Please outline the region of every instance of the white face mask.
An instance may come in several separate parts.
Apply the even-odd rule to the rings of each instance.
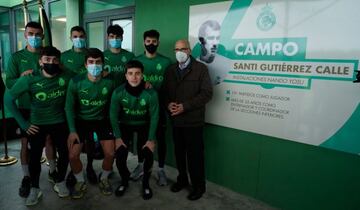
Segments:
[[[96,77],[100,75],[102,71],[102,65],[94,64],[88,64],[87,66],[87,70],[90,75],[94,77]]]
[[[188,58],[188,54],[184,52],[180,51],[177,51],[176,54],[176,60],[180,63],[184,63],[186,62]]]
[[[73,45],[75,48],[80,48],[78,49],[83,48],[84,48],[86,44],[85,39],[83,38],[76,37],[78,38],[74,38],[72,39]]]

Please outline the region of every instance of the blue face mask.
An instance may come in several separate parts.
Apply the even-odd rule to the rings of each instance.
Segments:
[[[27,39],[28,44],[33,48],[37,48],[41,47],[42,43],[42,38],[37,36],[28,36]]]
[[[100,75],[102,71],[102,65],[93,64],[89,64],[88,66],[87,64],[87,70],[88,72],[91,76],[96,77]]]
[[[73,38],[72,40],[74,48],[84,48],[86,43],[84,38]]]
[[[111,48],[121,48],[122,40],[120,39],[109,39],[109,44]]]

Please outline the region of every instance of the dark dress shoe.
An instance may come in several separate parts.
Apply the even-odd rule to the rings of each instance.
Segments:
[[[197,200],[201,198],[205,191],[197,188],[197,189],[192,190],[191,193],[186,197],[190,200]]]
[[[182,190],[184,188],[188,186],[188,183],[184,183],[186,184],[177,182],[173,184],[170,189],[171,189],[172,192],[178,192]]]
[[[27,197],[29,196],[30,192],[31,184],[31,180],[29,176],[24,176],[20,187],[19,189],[19,193],[20,197],[28,198]]]

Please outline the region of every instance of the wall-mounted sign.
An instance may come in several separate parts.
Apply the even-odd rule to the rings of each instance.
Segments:
[[[360,6],[360,2],[356,0],[282,1],[242,0],[190,6],[189,37],[193,56],[208,66],[214,89],[214,97],[207,107],[207,122],[219,125],[313,145],[319,145],[352,153],[360,153],[360,83],[355,83],[360,55],[360,27],[360,14],[357,10]]]

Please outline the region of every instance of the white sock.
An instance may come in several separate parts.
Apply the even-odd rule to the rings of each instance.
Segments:
[[[83,171],[78,172],[80,173],[74,174],[74,175],[76,178],[77,182],[85,182],[84,178]]]
[[[111,170],[107,171],[108,170],[103,170],[101,175],[100,180],[107,179],[109,175],[111,172]]]
[[[24,176],[30,176],[29,169],[29,165],[27,164],[22,164],[22,166],[21,164]]]
[[[49,169],[50,173],[53,173],[56,169],[56,164],[54,159],[50,159],[52,160],[48,159],[49,165]]]

